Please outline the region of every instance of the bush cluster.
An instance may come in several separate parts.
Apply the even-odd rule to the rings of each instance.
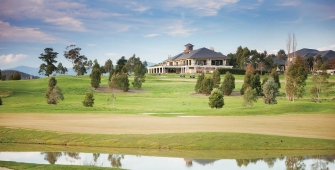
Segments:
[[[244,75],[246,73],[245,69],[232,69],[224,68],[220,68],[217,70],[221,73],[219,74],[226,74],[226,72],[230,72],[231,74],[238,75]]]

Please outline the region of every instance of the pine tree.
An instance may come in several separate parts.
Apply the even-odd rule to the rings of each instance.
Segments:
[[[262,86],[260,80],[260,76],[257,72],[257,74],[253,76],[252,87],[252,88],[256,90],[257,95],[260,95],[258,96],[262,95]]]
[[[202,83],[203,80],[205,76],[203,72],[202,74],[198,75],[197,81],[195,87],[195,92],[197,93],[201,93]]]
[[[19,72],[17,71],[16,71],[13,76],[13,80],[21,80],[21,76]]]
[[[275,82],[274,78],[270,77],[266,82],[263,87],[263,91],[264,97],[263,97],[265,105],[266,104],[277,104],[277,102],[276,98],[278,94],[278,86],[277,82]]]
[[[84,101],[82,101],[83,105],[83,106],[88,107],[93,107],[94,101],[95,100],[94,97],[93,93],[89,92],[86,92],[85,95]]]
[[[219,109],[217,108],[222,108],[224,105],[224,98],[223,94],[219,89],[215,88],[212,91],[210,96],[209,97],[209,107]]]
[[[214,88],[219,88],[221,79],[220,78],[220,73],[218,69],[217,69],[213,72],[212,76],[214,85]]]
[[[95,88],[95,89],[99,87],[101,82],[101,76],[100,69],[94,68],[93,69],[91,76],[91,86]]]
[[[210,77],[205,77],[202,82],[201,88],[200,92],[205,94],[208,95],[210,94],[213,89],[214,85],[213,79]]]
[[[222,91],[224,94],[225,95],[229,96],[235,88],[235,78],[228,70],[226,73],[221,87]]]
[[[243,101],[243,106],[252,106],[254,102],[257,102],[258,98],[257,99],[257,94],[256,90],[251,88],[252,87],[247,87],[244,93],[243,97],[244,103]]]
[[[276,68],[273,68],[271,71],[270,75],[278,85],[278,88],[281,88],[279,77],[279,75],[276,70]]]

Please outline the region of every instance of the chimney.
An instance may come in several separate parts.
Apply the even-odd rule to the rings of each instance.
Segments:
[[[185,55],[186,54],[192,51],[193,49],[193,45],[189,43],[185,45],[186,49],[184,51]]]

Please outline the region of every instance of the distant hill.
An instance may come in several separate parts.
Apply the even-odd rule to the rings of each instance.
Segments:
[[[17,72],[17,70],[3,70],[2,73],[2,75],[6,75],[6,80],[8,80],[10,74],[14,75],[15,72]],[[18,71],[21,76],[21,80],[26,79],[30,79],[31,75],[29,74],[23,73],[25,72]],[[36,76],[32,76],[33,79],[37,79],[40,77]]]
[[[18,66],[18,67],[7,69],[5,70],[17,70],[17,71],[25,73],[30,75],[42,77],[46,77],[42,75],[40,75],[38,74],[39,68],[30,67],[26,66]],[[72,68],[67,68],[68,70],[67,74],[70,75],[76,75]]]

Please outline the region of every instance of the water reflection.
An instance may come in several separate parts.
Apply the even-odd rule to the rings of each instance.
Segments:
[[[231,169],[279,169],[296,170],[309,169],[314,170],[335,169],[335,165],[334,161],[335,155],[330,155],[298,156],[286,157],[268,158],[246,159],[205,159],[183,158],[160,157],[148,156],[130,155],[114,154],[92,153],[62,152],[0,152],[0,160],[44,164],[55,164],[78,165],[83,165],[120,168],[131,169],[157,169],[159,166],[159,169],[190,169],[194,170],[199,169],[220,169],[228,167]]]

